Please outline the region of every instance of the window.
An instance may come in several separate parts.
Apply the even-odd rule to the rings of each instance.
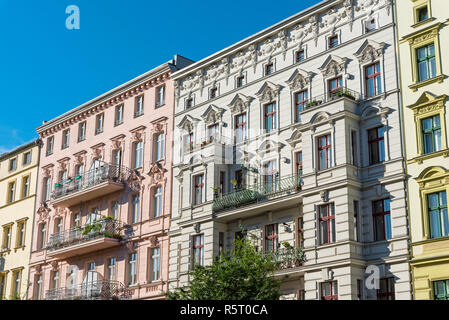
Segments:
[[[326,244],[335,243],[336,239],[335,240],[336,235],[335,230],[335,210],[333,204],[319,205],[319,214],[320,236],[320,244]]]
[[[23,165],[26,165],[30,163],[31,161],[31,151],[24,153],[23,156]]]
[[[131,206],[131,223],[133,224],[137,223],[139,219],[140,203],[140,196],[137,194],[132,197]]]
[[[47,140],[47,145],[46,154],[47,156],[52,154],[53,153],[54,137],[49,137]]]
[[[143,143],[144,142],[141,141],[133,143],[133,159],[134,157],[133,169],[140,168],[142,167],[143,153]]]
[[[17,223],[17,227],[16,244],[16,248],[20,248],[24,247],[25,235],[25,233],[26,221],[21,221]]]
[[[449,300],[449,280],[443,280],[441,281],[437,281],[433,282],[434,294],[434,300]]]
[[[0,273],[0,300],[2,300],[5,296],[6,286],[7,274],[3,272],[4,273]]]
[[[162,187],[160,186],[156,188],[155,188],[153,196],[153,217],[160,217],[162,214]]]
[[[218,256],[222,256],[221,255],[224,251],[224,232],[219,232],[218,247]]]
[[[10,203],[14,202],[15,198],[15,190],[16,182],[10,182],[8,185],[8,203]]]
[[[104,113],[103,113],[96,116],[96,125],[95,134],[98,134],[103,132],[104,126]]]
[[[9,171],[11,171],[16,170],[17,166],[17,158],[12,158],[14,159],[10,159],[9,164]]]
[[[204,235],[202,234],[200,235],[193,236],[193,265],[197,264],[202,265],[204,265]]]
[[[273,160],[265,163],[264,163],[263,167],[264,171],[263,173],[264,183],[264,187],[268,192],[273,191],[275,190],[277,181],[276,182],[277,172],[278,174],[277,167],[277,161]]]
[[[12,295],[13,299],[19,299],[20,297],[20,292],[21,278],[22,270],[15,270],[17,271],[13,271],[12,276],[13,280]]]
[[[265,251],[268,252],[276,252],[278,248],[278,224],[273,224],[265,226]]]
[[[320,170],[324,170],[332,167],[332,150],[331,135],[324,135],[326,136],[319,137],[318,140],[318,169]]]
[[[365,21],[365,33],[368,33],[375,30],[377,28],[376,23],[376,19],[372,18],[374,19],[371,19],[367,21]]]
[[[73,215],[73,219],[72,224],[73,227],[81,226],[81,214],[79,213],[77,213]]]
[[[194,176],[194,193],[193,191],[194,197],[194,205],[198,205],[202,203],[203,202],[204,194],[204,176],[205,175],[202,174]]]
[[[135,103],[135,111],[134,116],[137,117],[143,114],[144,102],[144,96],[142,95],[137,97],[136,96]]]
[[[355,200],[353,201],[354,211],[354,236],[356,241],[359,242],[359,201]]]
[[[86,126],[87,124],[85,120],[84,122],[80,123],[78,129],[78,142],[80,142],[86,139]]]
[[[186,98],[185,107],[187,108],[191,108],[193,105],[193,98],[188,98],[187,100]]]
[[[62,232],[63,228],[63,219],[61,218],[57,218],[56,220],[55,218],[54,227],[54,233],[57,234],[61,232]]]
[[[353,165],[357,166],[357,131],[353,130],[351,132],[351,148],[352,154],[351,152],[352,157],[351,162]]]
[[[430,230],[431,238],[438,238],[443,237],[449,235],[449,222],[447,200],[447,195],[445,190],[440,192],[434,193],[427,195],[428,211],[429,218],[430,222]]]
[[[297,63],[303,61],[305,58],[305,54],[304,50],[300,50],[296,52],[295,57],[295,62]]]
[[[338,300],[338,290],[337,281],[327,281],[329,282],[324,282],[320,284],[321,290],[321,300]]]
[[[107,279],[111,280],[115,280],[116,278],[116,258],[114,257],[107,259]]]
[[[340,92],[343,86],[343,81],[341,76],[339,76],[339,77],[331,79],[328,82],[329,97],[334,98],[338,92]]]
[[[52,280],[51,287],[52,289],[56,289],[59,288],[59,271],[53,271],[52,274]]]
[[[389,239],[392,237],[391,232],[391,228],[390,205],[390,199],[385,199],[383,200],[373,201],[372,205],[373,207],[374,232],[374,240],[379,241]]]
[[[35,285],[34,294],[34,298],[35,300],[39,300],[41,299],[42,289],[42,284],[43,282],[42,275],[38,275],[36,278]]]
[[[276,116],[276,103],[271,103],[264,106],[264,110],[265,128],[267,133],[268,133],[276,129],[277,125]]]
[[[420,22],[425,21],[429,19],[428,8],[427,6],[423,6],[425,7],[418,8],[416,13],[417,22]]]
[[[119,213],[119,205],[118,201],[114,201],[111,206],[111,215],[114,219],[118,219]]]
[[[112,155],[114,165],[119,166],[121,165],[121,157],[122,151],[121,149],[117,149],[113,151],[113,157]]]
[[[44,196],[44,201],[48,201],[50,200],[51,192],[51,177],[48,177],[44,178],[44,191],[45,189]]]
[[[442,150],[441,128],[440,117],[441,116],[437,115],[421,120],[422,128],[422,134],[424,153],[425,154],[436,152]]]
[[[128,258],[128,286],[135,285],[137,282],[137,254],[138,253],[134,252],[130,254]]]
[[[271,75],[274,71],[274,65],[273,63],[269,63],[265,65],[265,76]]]
[[[382,90],[381,84],[381,80],[380,63],[378,62],[373,64],[366,67],[365,68],[365,80],[366,92],[368,97],[372,97],[381,94]]]
[[[377,290],[377,300],[395,300],[394,279],[393,277],[389,277],[391,278],[387,278],[381,279],[379,280],[380,284],[380,289]]]
[[[186,134],[184,137],[184,150],[187,151],[191,151],[195,148],[194,147],[195,140],[194,133],[193,132]]]
[[[158,281],[160,278],[160,248],[156,247],[158,248],[152,248],[150,254],[151,260],[150,264],[151,268],[150,277],[150,281]]]
[[[123,114],[124,104],[117,106],[115,110],[115,126],[119,125],[123,123]]]
[[[11,233],[12,225],[8,225],[3,227],[3,236],[2,249],[10,249],[11,237]]]
[[[30,183],[30,176],[27,176],[22,178],[22,198],[24,198],[28,196],[29,195]]]
[[[219,125],[220,124],[216,123],[211,125],[207,127],[208,133],[208,142],[218,141],[217,140],[217,139],[219,135]]]
[[[303,167],[302,152],[297,152],[296,155],[296,173],[298,176],[302,176],[303,171]]]
[[[301,120],[301,113],[305,108],[305,106],[308,101],[308,90],[304,90],[295,94],[295,108],[296,122],[300,122]]]
[[[59,174],[59,180],[60,184],[66,183],[65,182],[67,179],[67,170],[63,170],[65,171],[60,171]]]
[[[384,127],[382,126],[369,130],[368,131],[368,141],[369,155],[369,159],[370,165],[378,164],[385,161],[385,155],[384,132]]]
[[[46,225],[47,224],[43,223],[39,225],[39,244],[38,249],[44,249],[46,242],[46,238],[47,232]]]
[[[165,133],[160,133],[156,135],[155,161],[159,161],[163,159],[164,159],[164,155],[165,151],[164,152],[165,144]]]
[[[246,113],[244,113],[236,116],[235,117],[235,124],[236,136],[235,134],[236,139],[236,143],[246,140],[247,136],[247,118]]]
[[[303,217],[299,217],[297,220],[297,243],[298,243],[297,247],[299,248],[303,248],[304,246],[304,222]]]
[[[218,89],[219,88],[214,87],[210,89],[210,99],[213,99],[217,97]]]
[[[238,190],[242,189],[244,181],[243,180],[243,170],[239,170],[235,171],[235,179],[236,183],[235,188]]]
[[[363,281],[359,279],[357,279],[357,300],[363,300]]]
[[[434,44],[431,44],[417,49],[417,53],[418,75],[418,80],[419,82],[427,80],[436,77],[436,63],[435,48]]]
[[[237,76],[236,83],[237,88],[239,88],[243,86],[244,85],[244,81],[245,77],[243,76],[239,76],[238,78]]]
[[[165,105],[165,86],[161,86],[157,88],[157,98],[156,107],[159,107]]]
[[[338,44],[338,35],[335,35],[328,38],[328,47],[329,49],[338,46],[339,42]]]
[[[66,130],[64,130],[62,134],[62,149],[68,148],[69,146],[70,134],[70,130],[68,129]]]

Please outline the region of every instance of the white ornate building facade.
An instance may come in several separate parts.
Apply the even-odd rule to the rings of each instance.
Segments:
[[[410,299],[408,256],[408,235],[405,192],[405,177],[400,125],[398,72],[394,26],[394,6],[391,0],[329,0],[324,1],[173,74],[175,93],[173,191],[169,259],[169,288],[184,286],[188,280],[188,273],[194,263],[207,264],[222,250],[229,250],[235,237],[250,236],[262,250],[280,261],[276,276],[285,277],[281,289],[284,299]],[[365,285],[372,264],[380,277],[379,286],[374,289]]]

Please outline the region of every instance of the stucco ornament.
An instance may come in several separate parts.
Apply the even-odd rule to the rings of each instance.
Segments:
[[[228,106],[232,114],[242,113],[246,111],[248,108],[250,103],[253,98],[247,96],[240,93],[239,93],[234,96],[234,97],[231,102]]]
[[[346,65],[349,59],[345,58],[341,58],[337,56],[331,55],[330,54],[321,67],[319,67],[320,70],[325,78],[330,77],[336,76],[345,72]]]
[[[264,84],[256,94],[256,95],[260,101],[260,102],[264,103],[265,102],[269,102],[274,100],[277,99],[281,87],[280,85],[276,85],[268,81],[264,83]]]
[[[39,207],[37,211],[38,215],[38,219],[39,221],[43,221],[47,220],[49,216],[49,212],[51,211],[46,202],[42,202]]]
[[[276,49],[281,47],[281,43],[279,41],[275,41],[275,40],[271,38],[267,38],[267,39],[263,41],[264,42],[260,45],[260,49],[258,53],[259,56],[272,56]]]
[[[127,180],[127,183],[130,189],[135,192],[141,190],[142,186],[142,182],[143,178],[136,170],[132,170],[131,174],[130,175]]]
[[[150,183],[153,184],[161,183],[163,181],[164,173],[168,171],[164,168],[162,166],[160,163],[154,163],[150,169],[148,173],[148,174],[150,178]]]
[[[308,86],[313,76],[313,72],[307,72],[303,70],[297,68],[286,82],[289,86],[291,90],[303,89],[304,87]]]
[[[319,19],[319,15],[318,14],[316,15],[312,15],[309,19],[309,21],[308,32],[313,34],[313,38],[315,41],[315,46],[317,45],[319,33],[319,22],[318,24]]]
[[[377,42],[372,40],[366,40],[356,53],[354,54],[357,58],[361,64],[373,62],[381,57],[383,54],[384,49],[386,45],[384,42],[380,43]]]
[[[339,13],[335,7],[330,9],[329,10],[323,19],[324,21],[319,26],[323,29],[330,29],[331,34],[334,34],[335,32],[336,27],[337,23],[341,20],[342,16],[343,13]]]
[[[308,35],[308,31],[306,27],[305,27],[303,23],[298,23],[290,32],[290,36],[288,37],[288,41],[293,42],[298,44],[298,47],[302,48],[301,47],[305,37]]]

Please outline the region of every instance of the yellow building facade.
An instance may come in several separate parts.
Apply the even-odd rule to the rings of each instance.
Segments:
[[[413,295],[415,300],[431,300],[436,299],[449,300],[449,223],[447,201],[449,194],[449,163],[448,134],[449,116],[448,112],[449,80],[449,15],[447,10],[448,0],[397,0],[396,4],[400,67],[403,107],[404,138],[408,179],[408,193],[409,227],[411,242],[410,261],[412,276]]]
[[[28,270],[31,248],[33,219],[35,210],[38,167],[40,154],[38,142],[34,141],[0,156],[0,271],[0,299],[25,299],[27,295],[28,281]]]

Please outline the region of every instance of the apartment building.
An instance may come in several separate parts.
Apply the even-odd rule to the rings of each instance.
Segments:
[[[1,243],[0,252],[0,299],[15,300],[27,298],[28,282],[29,260],[31,248],[33,221],[35,209],[37,180],[40,151],[40,145],[38,140],[20,146],[14,150],[0,156],[0,239]]]
[[[223,250],[229,250],[235,237],[249,237],[264,252],[280,263],[275,275],[283,279],[282,299],[330,300],[339,299],[410,299],[410,281],[408,261],[408,236],[405,185],[405,173],[400,126],[401,120],[393,0],[326,0],[313,6],[173,74],[175,94],[172,221],[170,228],[169,289],[188,284],[189,272],[195,263],[207,265]],[[379,280],[378,285],[370,286],[370,275]]]
[[[174,99],[172,73],[193,62],[177,54],[172,60],[40,126],[37,130],[42,143],[37,196],[38,206],[35,217],[32,250],[30,264],[30,299],[162,299],[167,289],[168,269],[168,232],[170,224],[171,205],[172,155],[170,144],[173,132]]]
[[[402,92],[405,145],[408,180],[408,203],[411,243],[411,265],[414,299],[425,300],[449,300],[449,225],[447,203],[447,195],[449,191],[449,153],[447,137],[448,133],[447,124],[449,120],[446,110],[449,91],[448,70],[449,52],[449,39],[447,7],[447,0],[408,0],[398,2],[397,21]]]

